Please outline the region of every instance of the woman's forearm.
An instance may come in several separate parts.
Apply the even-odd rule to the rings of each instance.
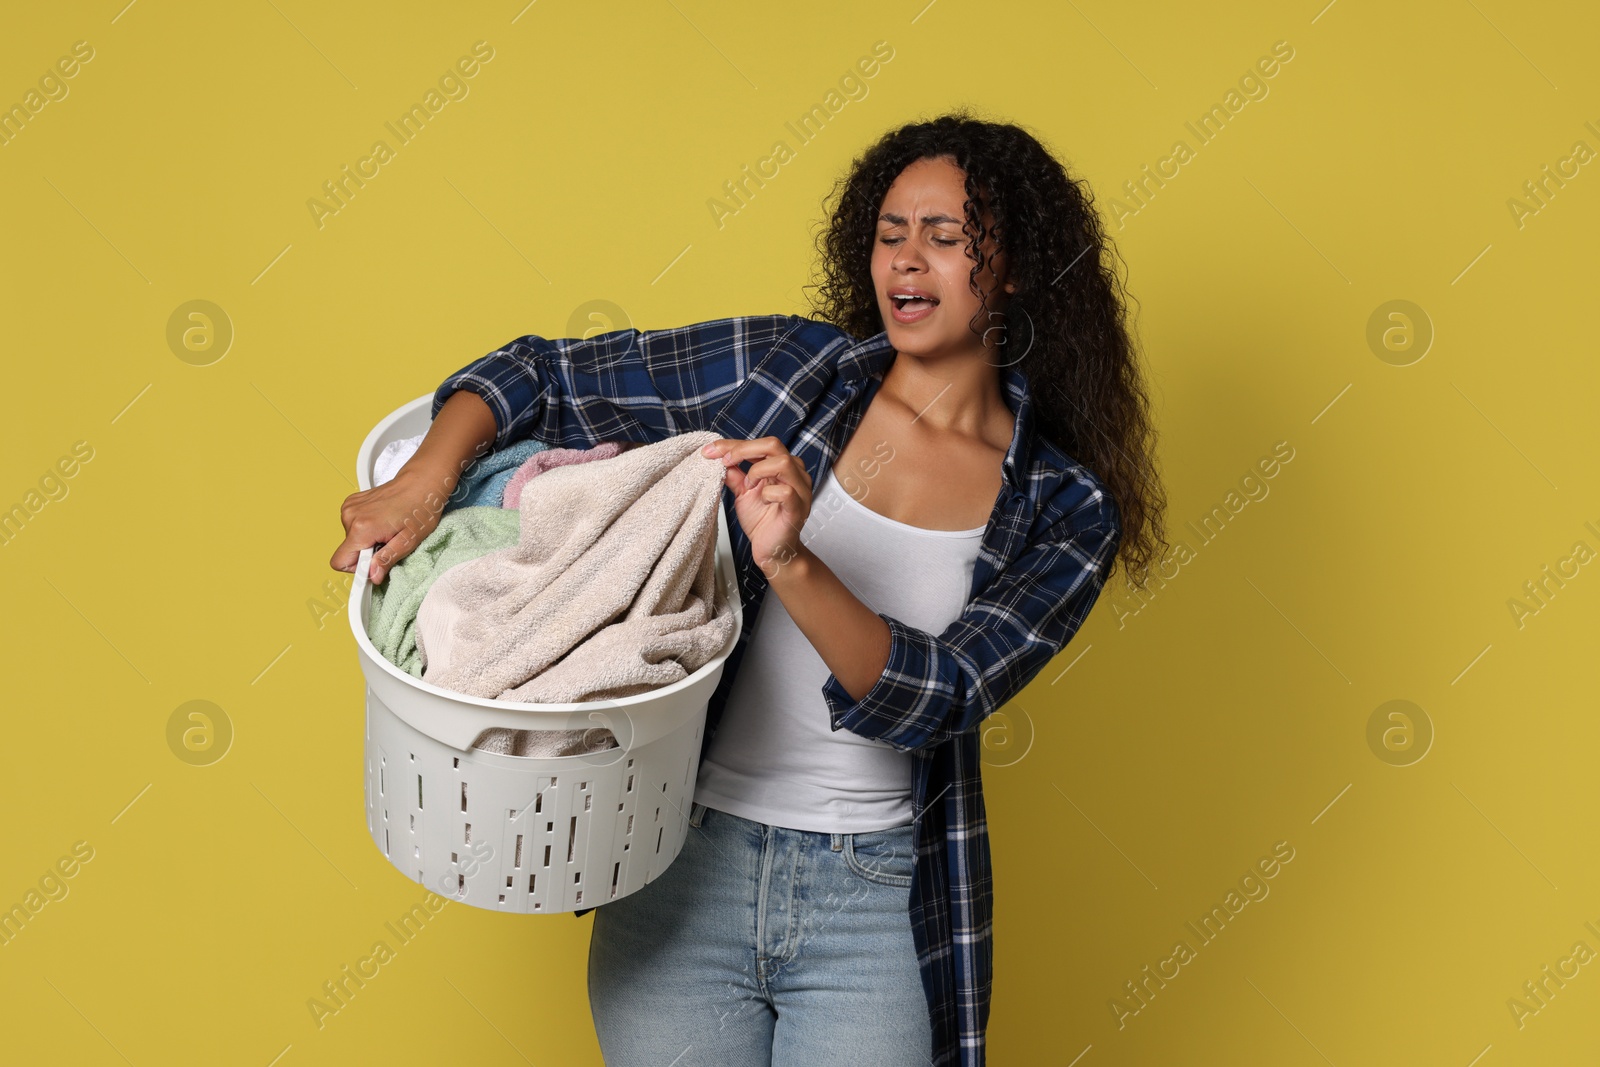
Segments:
[[[432,423],[417,451],[396,476],[415,480],[444,495],[451,493],[472,461],[489,450],[499,430],[491,409],[475,392],[460,388],[449,396]]]
[[[779,566],[769,580],[770,592],[777,594],[785,608],[843,688],[858,702],[874,687],[889,662],[891,636],[889,627],[878,614],[854,596],[842,580],[804,545],[793,558]]]

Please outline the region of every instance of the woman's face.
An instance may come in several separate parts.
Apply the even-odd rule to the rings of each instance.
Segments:
[[[880,208],[871,267],[879,308],[891,344],[897,352],[920,355],[937,355],[982,349],[982,331],[1002,325],[999,317],[978,320],[976,333],[970,325],[981,304],[969,286],[973,261],[966,252],[968,237],[964,232],[965,174],[947,158],[921,159],[907,166],[890,186]],[[996,288],[1004,279],[1005,266],[1003,254],[976,279],[986,294],[991,314],[1004,306],[1003,294],[997,299]],[[894,294],[912,290],[921,292],[926,297],[906,304]],[[985,255],[995,255],[993,232],[985,238]],[[985,227],[993,227],[992,216],[985,207],[982,217]]]

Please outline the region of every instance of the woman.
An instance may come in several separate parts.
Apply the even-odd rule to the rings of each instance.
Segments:
[[[1147,405],[1108,248],[1086,190],[1025,130],[954,114],[891,131],[853,163],[822,235],[818,317],[746,316],[657,331],[622,330],[583,340],[526,336],[452,374],[435,393],[433,425],[417,454],[391,483],[348,497],[341,515],[348,532],[331,565],[351,571],[362,548],[382,543],[371,564],[375,583],[437,523],[436,503],[477,453],[527,437],[578,449],[609,439],[652,441],[692,430],[715,431],[746,624],[710,705],[686,844],[654,883],[596,910],[589,959],[590,1004],[607,1064],[982,1064],[992,976],[992,890],[980,771],[979,725],[1039,673],[1076,633],[1118,560],[1141,581],[1161,539],[1161,509]]]

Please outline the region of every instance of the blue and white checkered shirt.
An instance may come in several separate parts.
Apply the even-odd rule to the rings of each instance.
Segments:
[[[880,614],[892,633],[889,663],[871,690],[858,702],[830,674],[822,688],[833,730],[846,729],[916,755],[912,800],[917,850],[909,910],[934,1035],[934,1067],[982,1067],[992,984],[992,875],[980,770],[980,723],[1019,693],[1069,643],[1099,595],[1121,540],[1120,517],[1110,494],[1093,474],[1034,431],[1029,383],[1014,366],[1000,372],[1016,427],[1003,461],[1003,483],[987,525],[962,616],[937,635]],[[663,330],[619,330],[584,339],[523,336],[445,379],[433,399],[434,416],[452,392],[463,388],[482,396],[495,416],[497,450],[526,437],[580,450],[608,440],[650,442],[701,429],[732,440],[776,436],[820,484],[859,423],[895,354],[885,332],[861,341],[828,324],[796,315],[734,317]],[[731,491],[723,499],[746,620],[708,709],[701,757],[708,749],[767,587],[733,507]]]

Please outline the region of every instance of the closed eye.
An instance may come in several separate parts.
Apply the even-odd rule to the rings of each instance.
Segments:
[[[934,243],[944,246],[953,246],[962,243],[957,239],[933,238]],[[891,245],[899,243],[903,238],[896,237],[892,238],[888,237],[880,238],[880,242],[886,245]]]

